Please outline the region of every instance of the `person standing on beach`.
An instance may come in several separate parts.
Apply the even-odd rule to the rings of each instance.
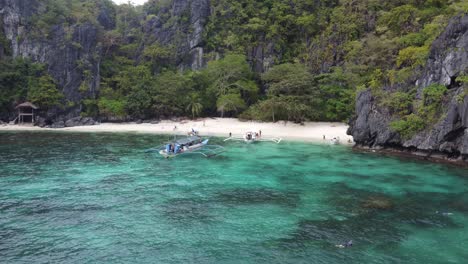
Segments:
[[[259,135],[261,138],[262,133],[261,129],[260,131],[259,129]]]

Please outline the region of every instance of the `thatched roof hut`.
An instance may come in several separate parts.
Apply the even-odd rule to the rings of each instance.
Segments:
[[[40,108],[30,102],[25,102],[16,106],[15,108],[18,109],[18,123],[24,123],[26,117],[27,122],[30,120],[31,123],[34,123],[35,119],[34,118],[34,111]]]
[[[30,102],[25,102],[23,103],[22,103],[18,105],[15,107],[16,109],[23,108],[31,108],[35,110],[39,109],[40,108]]]

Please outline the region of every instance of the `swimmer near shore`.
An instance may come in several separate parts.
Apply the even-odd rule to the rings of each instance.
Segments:
[[[439,214],[443,216],[449,216],[453,215],[453,213],[444,211],[436,211],[436,214]]]
[[[354,241],[350,240],[349,241],[344,243],[335,245],[336,247],[341,248],[346,248],[351,247],[353,246],[353,242]]]

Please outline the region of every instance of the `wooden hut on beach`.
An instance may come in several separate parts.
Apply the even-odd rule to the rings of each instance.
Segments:
[[[25,122],[27,122],[34,123],[35,119],[34,120],[35,111],[39,109],[39,107],[38,107],[33,104],[29,102],[25,102],[16,106],[16,109],[18,109],[18,116],[17,118],[18,124],[22,124]]]

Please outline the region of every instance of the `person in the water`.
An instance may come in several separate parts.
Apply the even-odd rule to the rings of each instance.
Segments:
[[[436,214],[440,214],[444,216],[449,216],[453,215],[453,213],[441,211],[436,211]]]
[[[345,248],[354,246],[353,245],[353,241],[351,240],[347,242],[342,244],[336,245],[336,247],[341,248]]]

